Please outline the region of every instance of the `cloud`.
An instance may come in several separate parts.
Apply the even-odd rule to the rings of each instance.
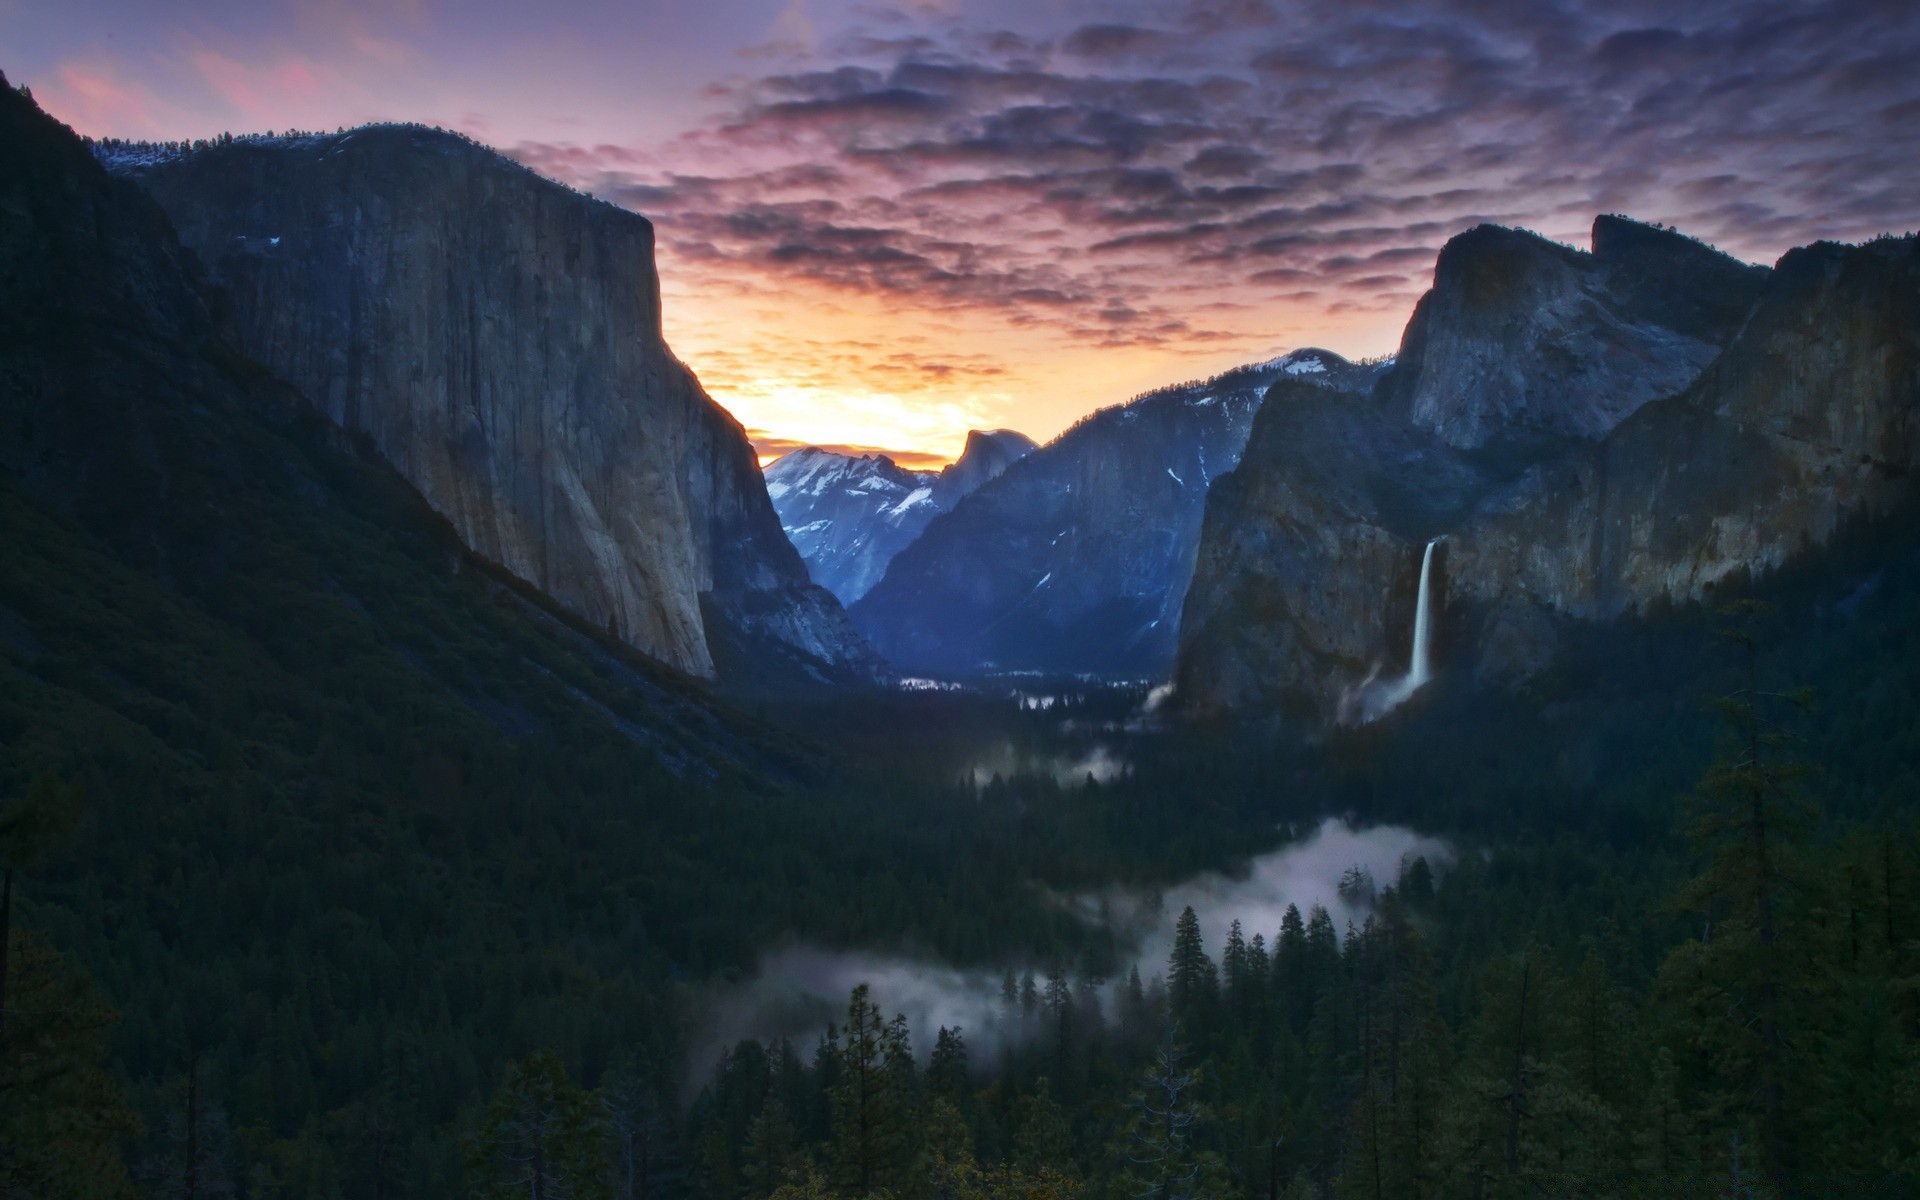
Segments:
[[[516,155],[653,217],[666,255],[733,289],[881,302],[927,329],[1046,330],[1060,347],[1143,349],[1193,356],[1232,346],[1260,353],[1285,331],[1396,330],[1446,237],[1484,221],[1524,225],[1559,239],[1581,239],[1593,214],[1614,210],[1676,225],[1753,261],[1771,261],[1792,244],[1911,228],[1920,165],[1920,8],[1890,0],[1799,7],[1770,0],[1710,0],[1682,9],[1648,0],[1432,0],[1417,6],[1247,0],[1158,0],[1102,22],[1038,20],[1021,34],[972,22],[962,11],[874,10],[867,26],[786,58],[784,69],[732,80],[716,93],[726,110],[666,147],[524,144]]]
[[[1168,43],[1171,39],[1160,31],[1122,24],[1092,24],[1075,29],[1062,40],[1062,49],[1069,54],[1089,58],[1112,58],[1133,56],[1151,51]]]

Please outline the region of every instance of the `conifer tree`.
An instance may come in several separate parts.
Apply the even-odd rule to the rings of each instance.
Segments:
[[[11,999],[16,1017],[0,1050],[0,1195],[68,1200],[112,1199],[133,1194],[119,1145],[136,1125],[107,1066],[107,1040],[116,1020],[79,967],[16,928],[11,935],[13,973]]]
[[[1067,1113],[1054,1098],[1049,1079],[1043,1075],[1036,1083],[1033,1093],[1021,1099],[1019,1125],[1014,1138],[1014,1163],[1024,1172],[1036,1174],[1043,1171],[1053,1171],[1069,1177],[1077,1174],[1071,1155],[1072,1138]]]
[[[1690,1036],[1711,1047],[1717,1081],[1746,1100],[1734,1105],[1755,1115],[1745,1142],[1756,1145],[1762,1173],[1777,1187],[1784,1186],[1794,1158],[1790,1121],[1806,1102],[1797,1089],[1797,1065],[1787,1032],[1800,982],[1787,968],[1788,959],[1809,953],[1794,904],[1798,883],[1788,859],[1788,846],[1806,838],[1818,815],[1800,789],[1811,770],[1789,756],[1792,738],[1773,715],[1782,708],[1806,707],[1808,694],[1769,692],[1760,688],[1757,629],[1767,607],[1750,600],[1724,610],[1733,619],[1727,634],[1743,657],[1743,685],[1716,703],[1735,738],[1734,751],[1711,764],[1696,794],[1687,835],[1702,866],[1676,897],[1678,907],[1699,917],[1701,937],[1676,949],[1662,969],[1663,991],[1703,1023]]]
[[[480,1184],[477,1194],[509,1200],[594,1200],[607,1195],[604,1131],[592,1099],[572,1082],[556,1054],[542,1049],[508,1067],[472,1144],[472,1165]]]
[[[964,1112],[970,1099],[971,1084],[968,1051],[961,1028],[941,1026],[938,1030],[934,1047],[930,1057],[926,1078],[928,1097],[945,1099],[958,1110]]]
[[[1219,990],[1218,970],[1205,951],[1197,916],[1192,906],[1187,906],[1177,921],[1167,977],[1168,997],[1175,1019],[1184,1025],[1198,1029],[1210,1029]]]
[[[740,1173],[747,1186],[747,1194],[754,1197],[768,1197],[785,1184],[796,1159],[796,1141],[794,1129],[784,1105],[778,1097],[771,1097],[749,1125],[741,1159]]]
[[[858,1198],[902,1187],[911,1165],[911,1058],[904,1021],[886,1022],[864,982],[852,991],[842,1043],[837,1052],[837,1077],[829,1097],[832,1116],[831,1166],[834,1183],[844,1193]]]
[[[599,1092],[599,1104],[614,1159],[613,1192],[617,1200],[636,1200],[653,1195],[655,1181],[670,1131],[666,1115],[668,1107],[657,1094],[649,1072],[622,1062],[608,1076]]]
[[[1225,1169],[1217,1155],[1197,1144],[1205,1118],[1198,1101],[1199,1075],[1186,1065],[1187,1053],[1175,1023],[1169,1020],[1130,1100],[1128,1125],[1119,1153],[1124,1164],[1121,1185],[1135,1200],[1209,1200],[1226,1195]]]

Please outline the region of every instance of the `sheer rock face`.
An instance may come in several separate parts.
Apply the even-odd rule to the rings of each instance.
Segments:
[[[767,487],[785,532],[806,561],[811,577],[846,604],[853,604],[879,581],[893,557],[919,537],[931,520],[1035,448],[1031,439],[1011,430],[971,431],[962,457],[939,472],[904,470],[885,454],[851,455],[808,445],[785,455],[765,468]]]
[[[154,162],[111,162],[149,189],[228,293],[243,348],[303,390],[337,424],[364,433],[474,549],[636,647],[693,674],[713,675],[717,641],[745,652],[757,645],[815,668],[871,670],[876,664],[834,600],[807,582],[804,566],[781,533],[744,432],[673,356],[662,337],[652,226],[640,216],[581,196],[458,137],[417,128],[389,126],[329,136],[244,142]]]
[[[1551,659],[1556,621],[1611,618],[1660,600],[1694,601],[1735,570],[1763,570],[1828,537],[1849,514],[1874,511],[1912,493],[1911,473],[1920,459],[1920,245],[1908,238],[1849,248],[1824,243],[1788,253],[1738,318],[1731,287],[1689,295],[1681,284],[1697,246],[1678,246],[1670,263],[1641,262],[1625,314],[1587,313],[1603,332],[1664,320],[1687,336],[1729,329],[1725,349],[1666,397],[1638,403],[1600,437],[1578,436],[1577,420],[1549,433],[1535,408],[1480,410],[1479,424],[1425,420],[1400,370],[1424,370],[1417,355],[1370,393],[1273,391],[1265,402],[1239,469],[1214,487],[1182,628],[1177,690],[1194,709],[1293,705],[1324,720],[1369,673],[1405,666],[1423,543],[1439,536],[1434,585],[1438,669],[1474,664],[1483,679],[1513,683]],[[1422,306],[1431,340],[1447,339],[1431,297]],[[1581,404],[1571,415],[1590,422],[1601,409]]]
[[[1718,355],[1758,296],[1768,274],[1677,234],[1618,218],[1602,217],[1594,224],[1592,253],[1584,253],[1523,231],[1484,225],[1451,239],[1438,258],[1433,287],[1419,303],[1406,331],[1388,392],[1416,425],[1453,447],[1472,448],[1495,442],[1604,435],[1641,405],[1684,388]]]
[[[940,471],[934,478],[932,499],[942,512],[949,510],[963,498],[1002,474],[1012,465],[1038,448],[1036,443],[1025,435],[1010,429],[970,430],[962,456]]]
[[[1309,391],[1328,381],[1370,381],[1378,368],[1356,366],[1325,351],[1303,350],[1274,361],[1236,370],[1211,381],[1168,388],[1096,414],[1021,460],[940,517],[894,559],[884,578],[851,609],[857,625],[889,659],[909,669],[944,674],[1013,670],[1137,677],[1162,675],[1170,666],[1208,489],[1238,461],[1266,386],[1281,378],[1298,378]]]

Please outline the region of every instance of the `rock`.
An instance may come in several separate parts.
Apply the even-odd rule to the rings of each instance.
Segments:
[[[930,521],[1035,448],[1031,439],[1010,430],[971,431],[962,457],[939,472],[904,470],[885,454],[850,455],[807,446],[781,457],[765,469],[767,488],[786,533],[806,562],[813,580],[850,605],[877,583],[895,554],[918,538]]]
[[[1315,394],[1336,382],[1372,381],[1379,368],[1354,365],[1326,351],[1306,350],[1204,381],[1167,388],[1092,415],[931,522],[920,538],[896,557],[881,582],[851,608],[855,622],[883,654],[905,668],[932,674],[1032,671],[1138,677],[1161,675],[1169,668],[1209,487],[1237,463],[1264,389],[1281,378]]]
[[[878,665],[833,600],[814,589],[773,513],[744,432],[671,354],[662,336],[652,226],[640,216],[573,192],[458,136],[416,127],[374,127],[331,136],[243,140],[183,155],[109,159],[153,194],[226,291],[243,349],[297,386],[336,423],[365,434],[477,553],[504,566],[586,620],[688,673],[714,674],[713,620],[735,624],[727,639],[837,671],[872,672]]]
[[[1506,687],[1515,687],[1536,676],[1551,663],[1557,648],[1557,635],[1552,619],[1540,606],[1522,597],[1508,596],[1496,605],[1480,630],[1475,667],[1476,678],[1481,682]]]
[[[1403,343],[1408,355],[1373,393],[1269,393],[1239,469],[1213,489],[1185,611],[1176,679],[1181,700],[1196,710],[1291,705],[1324,719],[1369,671],[1403,669],[1413,601],[1411,576],[1426,540],[1441,536],[1445,552],[1434,599],[1442,671],[1448,648],[1477,654],[1480,677],[1509,685],[1539,670],[1552,654],[1554,618],[1606,620],[1660,601],[1698,600],[1733,572],[1762,572],[1827,539],[1849,515],[1881,510],[1910,494],[1920,429],[1920,244],[1908,237],[1854,247],[1823,244],[1790,252],[1741,310],[1750,272],[1675,234],[1603,217],[1590,264],[1532,236],[1475,229],[1450,247]],[[1577,296],[1558,338],[1573,348],[1706,345],[1724,336],[1724,348],[1669,395],[1645,400],[1636,376],[1622,376],[1614,397],[1542,387],[1535,365],[1501,361],[1473,331],[1491,329],[1486,313],[1555,302]],[[1642,360],[1654,380],[1693,370],[1691,352]],[[1613,378],[1612,349],[1562,383]],[[1450,638],[1452,624],[1485,613],[1477,639]],[[1484,404],[1464,389],[1476,377],[1488,387]],[[1527,333],[1505,352],[1527,356]],[[1480,348],[1435,356],[1432,346]]]
[[[1414,310],[1388,383],[1390,396],[1416,426],[1459,448],[1560,437],[1600,438],[1644,403],[1680,390],[1700,373],[1732,336],[1768,278],[1765,269],[1747,266],[1681,235],[1618,218],[1602,217],[1595,221],[1591,255],[1523,231],[1483,225],[1449,240],[1437,260],[1433,285]]]
[[[933,498],[940,511],[949,511],[962,499],[1005,472],[1007,468],[1038,448],[1031,438],[1013,429],[970,430],[961,456],[935,476]]]

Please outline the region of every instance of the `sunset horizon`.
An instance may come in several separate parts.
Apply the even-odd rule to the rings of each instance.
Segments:
[[[109,2],[80,15],[0,6],[9,73],[55,115],[88,137],[167,140],[396,121],[455,129],[544,174],[648,217],[656,225],[667,341],[771,458],[777,445],[868,447],[926,467],[953,460],[970,428],[1013,427],[1045,442],[1091,412],[1160,386],[1316,345],[1356,359],[1390,354],[1446,239],[1480,222],[1519,226],[1583,248],[1590,219],[1609,212],[1679,228],[1747,261],[1769,264],[1792,245],[1901,231],[1900,197],[1920,176],[1909,153],[1918,109],[1865,5],[1774,20],[1737,5],[1706,6],[1679,22],[1655,5],[1497,10],[1444,6],[1391,13],[1245,2],[1109,5],[1097,12],[995,2],[877,6],[802,0],[740,0],[712,7],[653,2],[615,13],[580,2],[547,6],[538,22],[505,6],[377,5],[332,1],[256,8],[217,2],[167,14]]]

